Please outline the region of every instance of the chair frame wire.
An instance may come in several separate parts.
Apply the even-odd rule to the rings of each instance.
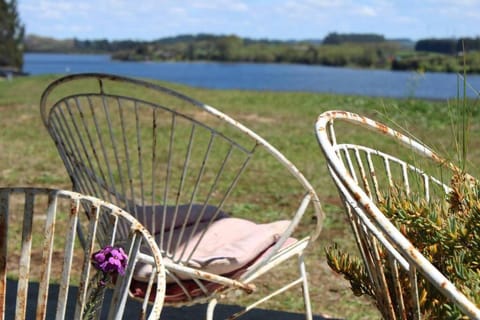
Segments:
[[[350,112],[334,110],[322,113],[318,118],[315,127],[318,142],[327,161],[329,171],[345,204],[366,269],[376,291],[377,303],[389,310],[388,319],[407,319],[405,304],[401,293],[403,289],[398,281],[399,266],[409,273],[415,309],[414,319],[421,319],[417,283],[417,273],[420,273],[444,295],[457,305],[462,312],[472,319],[480,319],[480,310],[468,299],[436,268],[415,248],[378,208],[375,203],[378,199],[379,187],[371,157],[372,154],[384,159],[384,165],[390,184],[393,185],[393,174],[390,167],[390,163],[398,163],[401,167],[405,190],[408,194],[410,190],[408,171],[418,173],[423,179],[425,194],[425,199],[430,200],[430,184],[434,183],[442,188],[446,194],[450,188],[434,177],[430,176],[419,169],[403,161],[374,149],[347,143],[338,144],[334,128],[334,122],[342,122],[356,125],[393,138],[416,153],[432,160],[440,166],[449,170],[457,170],[453,164],[444,160],[427,147],[420,143],[382,124],[365,117]],[[377,243],[385,247],[388,251],[395,280],[395,293],[401,301],[397,311],[394,307],[389,292],[384,272],[379,267],[380,260],[378,256]],[[357,164],[363,164],[358,153],[360,149],[368,154],[367,161],[374,190],[374,195],[367,182],[366,168],[360,167],[362,182],[358,181],[353,162],[349,155],[348,150],[354,150]]]
[[[157,205],[159,197],[164,212],[159,216],[153,215],[149,225],[160,224],[164,227],[155,235],[157,243],[163,254],[167,276],[176,283],[188,297],[188,301],[172,305],[188,305],[203,301],[212,301],[206,316],[212,317],[217,297],[223,296],[224,292],[210,292],[200,280],[212,281],[227,287],[226,291],[238,288],[250,293],[254,287],[251,282],[266,272],[292,257],[298,257],[300,277],[262,301],[286,290],[296,284],[301,284],[304,292],[306,319],[312,319],[307,279],[303,258],[305,248],[314,242],[321,230],[324,216],[317,194],[307,179],[284,155],[256,133],[242,124],[211,106],[204,104],[178,92],[152,82],[112,75],[88,73],[70,75],[54,81],[45,89],[40,102],[41,117],[57,147],[73,185],[74,190],[101,198],[123,208],[141,221],[147,221],[147,205]],[[260,150],[273,158],[298,185],[301,195],[288,228],[262,258],[249,267],[236,279],[188,267],[187,262],[191,260],[206,232],[228,203],[245,171],[250,168],[253,157]],[[309,235],[287,248],[283,247],[301,221],[308,208],[314,214],[315,222]],[[216,208],[205,228],[198,217],[187,234],[187,219],[194,215],[192,204],[200,198],[200,217],[207,215],[208,207],[213,204]],[[180,280],[185,276],[191,277],[205,295],[201,298],[192,297]],[[65,94],[60,89],[76,83],[76,81],[89,81],[96,84],[94,89],[84,89],[81,84],[76,91]],[[214,150],[226,146],[215,173],[211,173],[211,166]],[[195,234],[201,232],[192,250],[181,247],[181,241],[191,242]],[[195,153],[197,142],[203,135],[207,136],[201,156]],[[165,101],[152,98],[148,94],[138,95],[137,89],[167,97]],[[186,218],[179,227],[175,224],[181,215],[181,205],[189,203],[185,208]],[[182,153],[175,153],[180,140],[180,126],[187,127],[185,137],[181,136]],[[188,111],[168,105],[169,98],[189,107]],[[166,218],[168,209],[167,205],[173,206],[172,222],[169,227]],[[203,114],[212,122],[219,123],[219,128],[202,119]],[[127,86],[132,90],[119,92],[115,87]],[[143,109],[150,109],[148,121],[144,118]],[[195,170],[190,171],[192,162],[201,163]],[[174,230],[180,230],[179,237],[175,240]],[[106,115],[103,124],[98,120],[101,115]],[[211,184],[204,183],[208,173]],[[162,180],[152,178],[160,175],[164,176]],[[144,136],[142,130],[148,130],[148,136]],[[114,157],[106,156],[113,150]],[[230,130],[228,134],[223,131],[224,127]],[[243,139],[238,143],[236,134]],[[107,134],[100,135],[103,128]],[[128,129],[136,131],[133,136]],[[133,118],[135,123],[126,123]],[[90,170],[97,167],[98,173]],[[229,181],[224,182],[227,173]],[[233,130],[236,135],[229,136]]]
[[[89,289],[93,283],[91,277],[95,270],[91,262],[92,253],[98,248],[108,245],[116,245],[117,238],[115,233],[119,220],[128,225],[130,236],[128,242],[123,244],[128,253],[128,265],[124,276],[118,276],[111,300],[108,305],[104,303],[102,308],[109,307],[107,319],[123,319],[125,302],[129,294],[129,286],[137,264],[144,261],[146,255],[150,264],[154,266],[148,290],[155,290],[157,296],[150,305],[145,301],[138,311],[138,319],[158,319],[161,313],[165,288],[165,271],[162,261],[162,256],[153,238],[139,222],[126,212],[113,205],[90,196],[86,196],[72,191],[30,187],[15,187],[0,189],[0,319],[11,318],[13,314],[7,313],[7,304],[15,304],[15,319],[25,319],[31,307],[35,305],[35,319],[44,319],[52,317],[51,309],[55,304],[54,315],[55,319],[65,319],[67,315],[67,301],[75,301],[74,319],[81,319],[87,302]],[[88,229],[83,256],[83,265],[79,266],[75,265],[73,259],[78,249],[77,227],[79,223],[88,223]],[[9,238],[10,219],[22,220],[22,238],[19,252],[15,249],[14,238]],[[12,294],[7,294],[13,287],[7,290],[7,280],[12,272],[18,272],[18,283],[15,301],[10,301]],[[97,237],[99,228],[108,223],[108,219],[114,219],[109,241],[104,242],[105,238]],[[63,258],[56,267],[62,267],[53,274],[54,254],[60,253]],[[17,254],[19,255],[18,270],[6,262]],[[32,265],[32,254],[41,253],[41,265]],[[79,284],[74,283],[73,274],[74,269],[81,270]],[[32,295],[31,282],[38,282],[38,295]],[[78,286],[76,299],[68,295],[73,285]],[[58,296],[50,293],[52,285],[58,286]],[[39,271],[38,279],[31,276],[34,269]],[[60,219],[66,219],[65,226],[57,224]],[[57,241],[65,241],[63,248],[56,245]],[[90,208],[91,212],[85,212],[86,207]],[[148,257],[144,251],[148,246]],[[91,215],[87,222],[86,214]],[[15,220],[11,227],[17,226]],[[45,222],[41,218],[45,214]]]

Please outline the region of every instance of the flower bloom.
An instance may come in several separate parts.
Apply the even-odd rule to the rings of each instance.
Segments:
[[[123,249],[120,247],[107,246],[102,249],[92,254],[92,263],[94,267],[103,272],[107,274],[117,274],[117,273],[124,276],[128,258]]]

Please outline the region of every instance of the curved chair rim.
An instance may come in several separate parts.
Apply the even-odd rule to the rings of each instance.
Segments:
[[[354,198],[365,210],[368,215],[377,222],[382,231],[393,241],[397,244],[400,249],[405,252],[411,262],[415,264],[418,270],[438,288],[447,293],[449,298],[456,303],[465,314],[475,319],[480,319],[480,310],[467,298],[437,269],[431,264],[429,260],[418,251],[413,245],[376,206],[360,186],[356,183],[339,157],[338,157],[327,132],[329,123],[335,119],[341,119],[352,123],[359,124],[373,130],[393,137],[424,155],[432,158],[433,160],[443,164],[450,168],[457,168],[452,164],[445,161],[427,147],[420,143],[396,131],[381,123],[354,113],[344,111],[334,110],[320,114],[315,125],[317,139],[327,159],[328,165],[335,174],[338,179],[352,194]]]
[[[326,130],[328,122],[329,122],[335,119],[340,119],[348,122],[357,124],[385,135],[391,136],[424,156],[428,157],[436,162],[441,163],[452,169],[457,169],[456,166],[448,162],[437,154],[427,146],[414,139],[407,136],[391,128],[384,124],[363,116],[351,112],[338,110],[330,110],[332,111],[327,111],[319,115],[316,124],[317,137],[322,137],[322,141],[328,141]]]
[[[166,273],[165,268],[160,250],[157,245],[154,238],[146,228],[134,217],[124,210],[110,203],[95,197],[68,190],[62,189],[38,187],[28,187],[20,186],[18,187],[0,187],[0,193],[6,192],[10,194],[21,193],[29,194],[53,195],[57,197],[63,197],[75,200],[83,199],[89,201],[97,206],[107,208],[113,213],[128,221],[136,231],[140,232],[151,250],[151,258],[153,261],[159,268],[156,270],[158,283],[165,283],[165,277]],[[149,318],[156,318],[160,317],[163,305],[163,298],[165,294],[165,285],[161,285],[157,287],[157,294]]]
[[[144,235],[150,247],[155,248],[154,252],[152,252],[154,260],[158,261],[161,266],[162,270],[158,270],[164,273],[163,259],[159,249],[158,248],[154,238],[146,228],[133,216],[124,210],[106,201],[89,195],[85,195],[77,192],[63,189],[36,187],[0,187],[0,192],[5,190],[14,193],[23,193],[46,194],[53,193],[62,196],[66,196],[72,199],[78,199],[82,198],[107,208],[114,212],[131,223],[138,230]]]
[[[315,209],[316,221],[316,228],[311,237],[312,242],[317,239],[323,226],[323,222],[325,215],[321,206],[320,200],[314,188],[299,169],[276,148],[259,135],[238,121],[232,118],[226,114],[209,105],[202,103],[179,92],[174,90],[152,82],[112,74],[94,73],[80,73],[64,76],[52,82],[44,91],[41,97],[40,104],[40,110],[43,123],[48,129],[47,100],[49,95],[58,87],[69,82],[82,79],[98,80],[101,93],[103,92],[103,85],[101,80],[106,80],[127,83],[166,93],[182,99],[224,121],[254,139],[257,144],[261,145],[287,169],[291,173],[310,195]]]

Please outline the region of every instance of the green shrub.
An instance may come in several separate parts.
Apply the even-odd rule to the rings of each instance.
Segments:
[[[480,304],[480,186],[477,182],[473,182],[470,176],[460,173],[456,173],[451,182],[451,190],[443,202],[438,200],[428,202],[418,195],[408,195],[402,190],[395,188],[378,203],[378,207],[413,245],[462,292],[472,301],[478,305]],[[328,263],[333,270],[343,275],[350,282],[353,292],[357,295],[367,295],[375,298],[375,293],[373,287],[361,261],[358,257],[351,256],[334,245],[326,249]],[[419,294],[421,313],[427,319],[460,319],[465,318],[457,307],[441,294],[427,281],[419,275]],[[392,277],[387,254],[381,251],[380,255],[382,264],[386,270],[388,288],[393,291]],[[405,270],[400,275],[400,281],[408,288],[408,275]],[[406,305],[408,314],[413,315],[413,306]],[[405,290],[403,300],[408,301],[405,296],[411,294],[410,290]],[[387,310],[380,310],[381,314],[386,314]],[[393,305],[398,305],[399,301],[393,301]],[[392,297],[396,296],[392,291]]]

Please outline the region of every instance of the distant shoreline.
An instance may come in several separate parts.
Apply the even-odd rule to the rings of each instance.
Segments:
[[[127,62],[184,62],[219,63],[226,63],[230,64],[243,63],[261,64],[263,63],[283,65],[291,64],[295,65],[314,66],[332,67],[337,68],[346,68],[364,70],[374,70],[399,71],[409,71],[423,73],[423,72],[444,73],[449,73],[453,74],[458,73],[463,73],[463,67],[459,65],[453,67],[451,62],[447,61],[446,60],[445,65],[429,65],[423,66],[417,62],[409,62],[403,65],[400,63],[401,59],[400,59],[390,66],[368,66],[368,67],[356,64],[337,65],[316,63],[306,63],[291,61],[262,61],[240,60],[229,60],[197,59],[193,60],[185,59],[153,59],[147,56],[126,57],[120,58],[113,53],[105,52],[63,52],[59,51],[55,52],[45,51],[26,51],[23,53],[32,54],[53,54],[76,55],[102,55],[109,56],[112,61]],[[465,73],[475,75],[480,74],[480,67],[479,70],[474,69],[473,71],[467,69]],[[435,60],[438,64],[438,56]]]
[[[94,39],[89,40],[69,39],[60,40],[34,35],[27,35],[24,40],[24,52],[73,53],[109,53],[112,59],[120,61],[206,61],[236,63],[285,63],[307,65],[400,71],[436,72],[480,74],[480,38],[471,38],[467,37],[438,39],[428,38],[415,41],[408,39],[389,39],[378,33],[340,33],[332,32],[322,39],[296,40],[287,41],[243,38],[235,35],[187,34],[147,41]]]

